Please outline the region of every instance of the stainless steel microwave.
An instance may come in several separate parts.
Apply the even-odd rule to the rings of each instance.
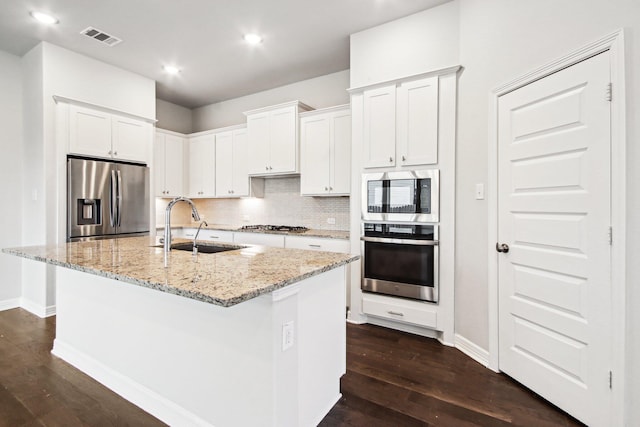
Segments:
[[[363,174],[362,185],[362,220],[367,221],[414,222],[439,222],[439,169],[429,169],[427,170],[383,172]]]

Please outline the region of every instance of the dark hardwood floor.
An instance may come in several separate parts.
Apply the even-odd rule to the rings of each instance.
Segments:
[[[491,372],[457,350],[440,345],[437,341],[369,325],[347,325],[347,372],[341,383],[343,397],[322,422],[320,426],[389,426],[400,427],[423,426],[580,426],[576,421],[505,376]],[[0,427],[41,426],[164,426],[161,422],[61,360],[50,354],[55,331],[55,317],[41,319],[21,309],[0,312]]]

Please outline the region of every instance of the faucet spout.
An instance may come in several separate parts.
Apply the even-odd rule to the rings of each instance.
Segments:
[[[189,203],[191,207],[192,212],[192,216],[195,221],[200,221],[200,217],[198,213],[197,209],[194,203],[191,199],[181,196],[179,196],[170,201],[166,208],[165,213],[165,219],[164,242],[164,259],[165,267],[169,266],[168,265],[168,254],[171,248],[171,211],[174,205],[181,201]]]

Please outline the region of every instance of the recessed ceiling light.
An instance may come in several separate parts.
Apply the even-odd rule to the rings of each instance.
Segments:
[[[260,44],[263,40],[262,37],[257,34],[253,33],[248,33],[250,34],[245,34],[243,38],[248,43],[254,45]]]
[[[60,21],[58,19],[48,14],[42,12],[32,11],[30,13],[32,17],[42,23],[50,25],[55,24],[56,24]]]
[[[163,65],[163,70],[167,73],[172,75],[176,75],[177,74],[181,71],[178,67],[169,65],[165,65],[164,67]]]

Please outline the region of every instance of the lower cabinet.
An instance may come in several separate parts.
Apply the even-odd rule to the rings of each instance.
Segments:
[[[272,247],[285,248],[285,236],[283,235],[270,234],[254,233],[234,232],[234,243],[241,244],[250,244],[267,246]]]
[[[293,236],[287,235],[285,238],[285,247],[293,249],[303,249],[310,250],[334,252],[349,253],[350,251],[350,241],[342,239],[322,238],[298,236]]]
[[[437,308],[428,303],[397,298],[382,295],[363,293],[362,302],[362,310],[367,315],[381,318],[420,326],[438,330],[437,313]]]

